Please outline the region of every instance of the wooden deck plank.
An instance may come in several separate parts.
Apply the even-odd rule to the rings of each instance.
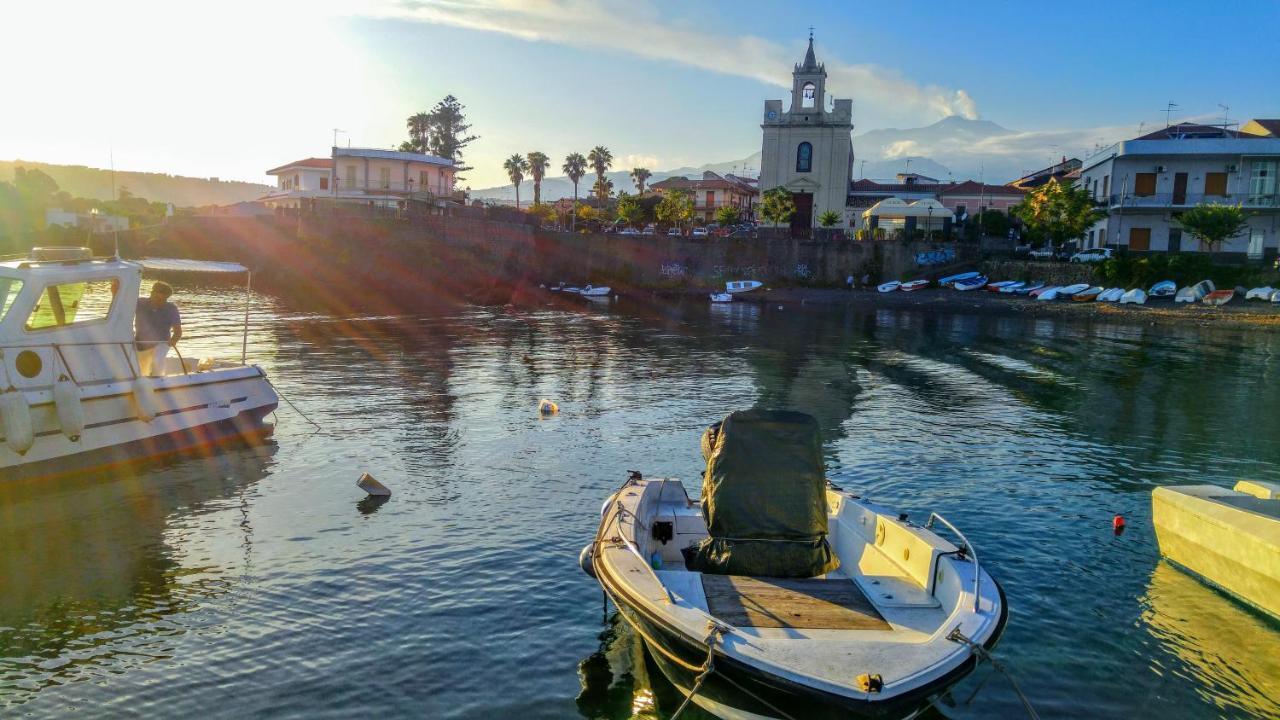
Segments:
[[[890,626],[852,581],[845,579],[820,579],[764,578],[702,574],[702,584],[710,614],[732,626],[769,628],[891,630]]]

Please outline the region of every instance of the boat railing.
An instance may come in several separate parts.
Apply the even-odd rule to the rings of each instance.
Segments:
[[[637,545],[627,538],[622,532],[621,521],[624,516],[630,516],[633,526],[643,528],[642,524],[634,511],[625,507],[620,496],[623,490],[636,484],[635,479],[629,478],[615,494],[610,508],[602,516],[600,527],[597,533],[597,543],[603,542],[602,536],[606,527],[613,523],[618,531],[617,539],[626,547],[629,552],[639,559],[652,578],[663,591],[663,598],[666,603],[673,603],[674,599],[666,586],[657,575],[649,560],[643,556]],[[665,478],[659,490],[659,500],[666,486]]]
[[[953,524],[936,512],[931,512],[924,528],[932,530],[935,521],[940,522],[959,538],[963,546],[963,552],[971,556],[974,566],[974,612],[978,611],[980,597],[979,593],[981,578],[981,571],[979,559],[975,549],[964,534]]]
[[[47,349],[55,354],[63,370],[74,383],[80,383],[63,352],[63,348],[92,347],[108,348],[113,353],[117,348],[124,358],[130,373],[127,378],[99,378],[94,381],[112,381],[124,379],[135,380],[140,377],[140,369],[135,363],[135,356],[129,353],[130,346],[136,346],[137,340],[127,341],[94,341],[51,343],[0,343],[0,355],[12,351]],[[181,353],[174,347],[175,354],[178,356],[184,375],[191,374]]]

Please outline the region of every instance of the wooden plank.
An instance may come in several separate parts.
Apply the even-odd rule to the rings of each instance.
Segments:
[[[724,622],[737,627],[821,629],[891,630],[890,626],[852,581],[845,579],[804,579],[764,578],[702,574],[702,583],[710,614]]]

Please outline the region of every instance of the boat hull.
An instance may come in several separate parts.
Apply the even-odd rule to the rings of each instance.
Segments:
[[[936,680],[890,700],[867,701],[829,693],[772,675],[717,652],[713,670],[692,700],[704,709],[726,720],[793,717],[820,720],[847,720],[851,718],[900,718],[928,704],[937,696],[974,670],[977,661],[972,655]],[[700,640],[687,636],[643,610],[643,605],[630,599],[624,590],[609,577],[608,572],[597,563],[596,568],[601,585],[624,619],[641,638],[663,675],[685,696],[692,688],[707,657],[706,645]],[[1007,602],[999,583],[1001,614],[994,632],[983,644],[990,650],[997,643],[1007,623]]]

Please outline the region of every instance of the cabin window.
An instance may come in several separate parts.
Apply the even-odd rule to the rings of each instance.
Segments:
[[[798,145],[796,164],[796,172],[810,172],[812,164],[812,145],[807,142],[803,142]]]
[[[113,280],[106,279],[86,282],[51,285],[45,288],[25,324],[26,331],[37,331],[101,321],[108,317],[115,298]]]
[[[10,308],[23,286],[23,281],[16,279],[0,277],[0,322],[6,317]]]

